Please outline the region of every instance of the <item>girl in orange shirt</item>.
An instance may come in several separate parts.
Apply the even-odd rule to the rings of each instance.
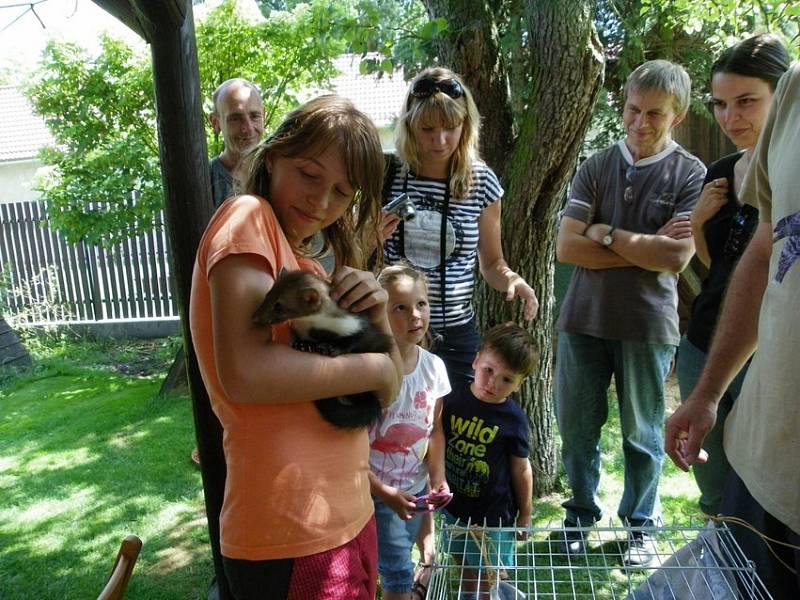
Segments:
[[[351,354],[333,357],[293,350],[286,323],[262,330],[250,319],[282,268],[311,270],[324,277],[324,271],[310,255],[311,240],[319,231],[341,266],[332,277],[333,295],[341,307],[367,316],[382,332],[391,333],[386,314],[387,295],[371,273],[353,268],[363,266],[364,237],[376,238],[383,166],[379,137],[373,123],[346,99],[324,95],[296,109],[250,156],[243,168],[244,194],[230,198],[217,210],[201,241],[194,270],[190,311],[191,330],[200,368],[214,410],[222,425],[227,474],[220,524],[220,540],[226,579],[235,598],[374,599],[376,580],[376,537],[368,474],[369,445],[367,431],[338,429],[320,417],[313,400],[373,390],[386,406],[397,396],[403,368],[398,354]]]

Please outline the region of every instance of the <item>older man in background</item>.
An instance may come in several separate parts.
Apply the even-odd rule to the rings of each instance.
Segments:
[[[212,97],[214,106],[209,118],[215,132],[222,135],[225,149],[209,163],[213,204],[216,209],[228,197],[233,193],[234,176],[243,156],[256,147],[261,140],[264,129],[264,108],[261,96],[255,85],[245,79],[233,78],[225,81],[215,91]]]

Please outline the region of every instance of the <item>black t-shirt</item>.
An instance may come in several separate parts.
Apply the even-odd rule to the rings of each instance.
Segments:
[[[704,234],[711,261],[708,274],[702,285],[700,293],[694,301],[687,334],[689,341],[701,350],[707,353],[718,318],[724,294],[733,270],[740,255],[757,226],[757,211],[749,206],[742,208],[737,199],[734,187],[734,166],[741,156],[741,151],[724,157],[712,164],[709,168],[703,186],[715,179],[726,177],[728,181],[728,201],[704,226]],[[739,233],[743,242],[738,244],[738,252],[734,256],[725,250],[731,230],[733,220],[745,216],[741,220],[743,230]]]
[[[456,388],[444,400],[442,419],[446,445],[445,456],[446,478],[450,488],[454,495],[446,510],[452,515],[465,521],[471,518],[474,523],[494,526],[511,524],[517,516],[518,507],[511,481],[510,468],[511,456],[526,458],[529,454],[529,437],[527,417],[517,403],[509,397],[501,404],[486,403],[475,398],[467,384]]]

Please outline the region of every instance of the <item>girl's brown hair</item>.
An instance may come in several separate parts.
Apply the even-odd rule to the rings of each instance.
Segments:
[[[377,129],[369,117],[360,111],[348,100],[335,95],[324,95],[307,102],[290,113],[272,134],[245,158],[240,170],[242,181],[240,192],[261,196],[269,200],[270,177],[266,167],[267,155],[275,155],[287,158],[315,157],[333,145],[341,150],[349,182],[356,191],[351,205],[338,220],[323,230],[324,246],[321,253],[332,247],[336,264],[365,268],[369,248],[380,247],[378,226],[384,166],[382,150]]]
[[[466,196],[472,184],[473,162],[480,161],[479,150],[480,116],[470,91],[458,75],[447,68],[436,67],[424,70],[413,79],[408,89],[395,133],[395,143],[398,154],[404,163],[404,169],[419,173],[422,165],[414,131],[423,125],[438,124],[450,128],[464,125],[458,146],[450,161],[450,180],[451,192],[454,198],[462,198]],[[435,93],[425,98],[416,98],[411,94],[416,82],[427,79],[437,82],[445,80],[458,81],[464,93],[460,98],[452,98],[443,92]]]

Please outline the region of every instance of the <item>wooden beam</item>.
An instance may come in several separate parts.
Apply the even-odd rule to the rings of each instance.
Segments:
[[[153,41],[156,31],[162,32],[166,29],[179,29],[185,20],[187,15],[187,6],[191,6],[190,2],[182,0],[161,0],[157,2],[150,0],[92,0],[99,6],[115,17],[149,43]]]
[[[139,19],[136,11],[128,0],[93,0],[94,3],[113,16],[145,40],[150,41],[146,31]]]

